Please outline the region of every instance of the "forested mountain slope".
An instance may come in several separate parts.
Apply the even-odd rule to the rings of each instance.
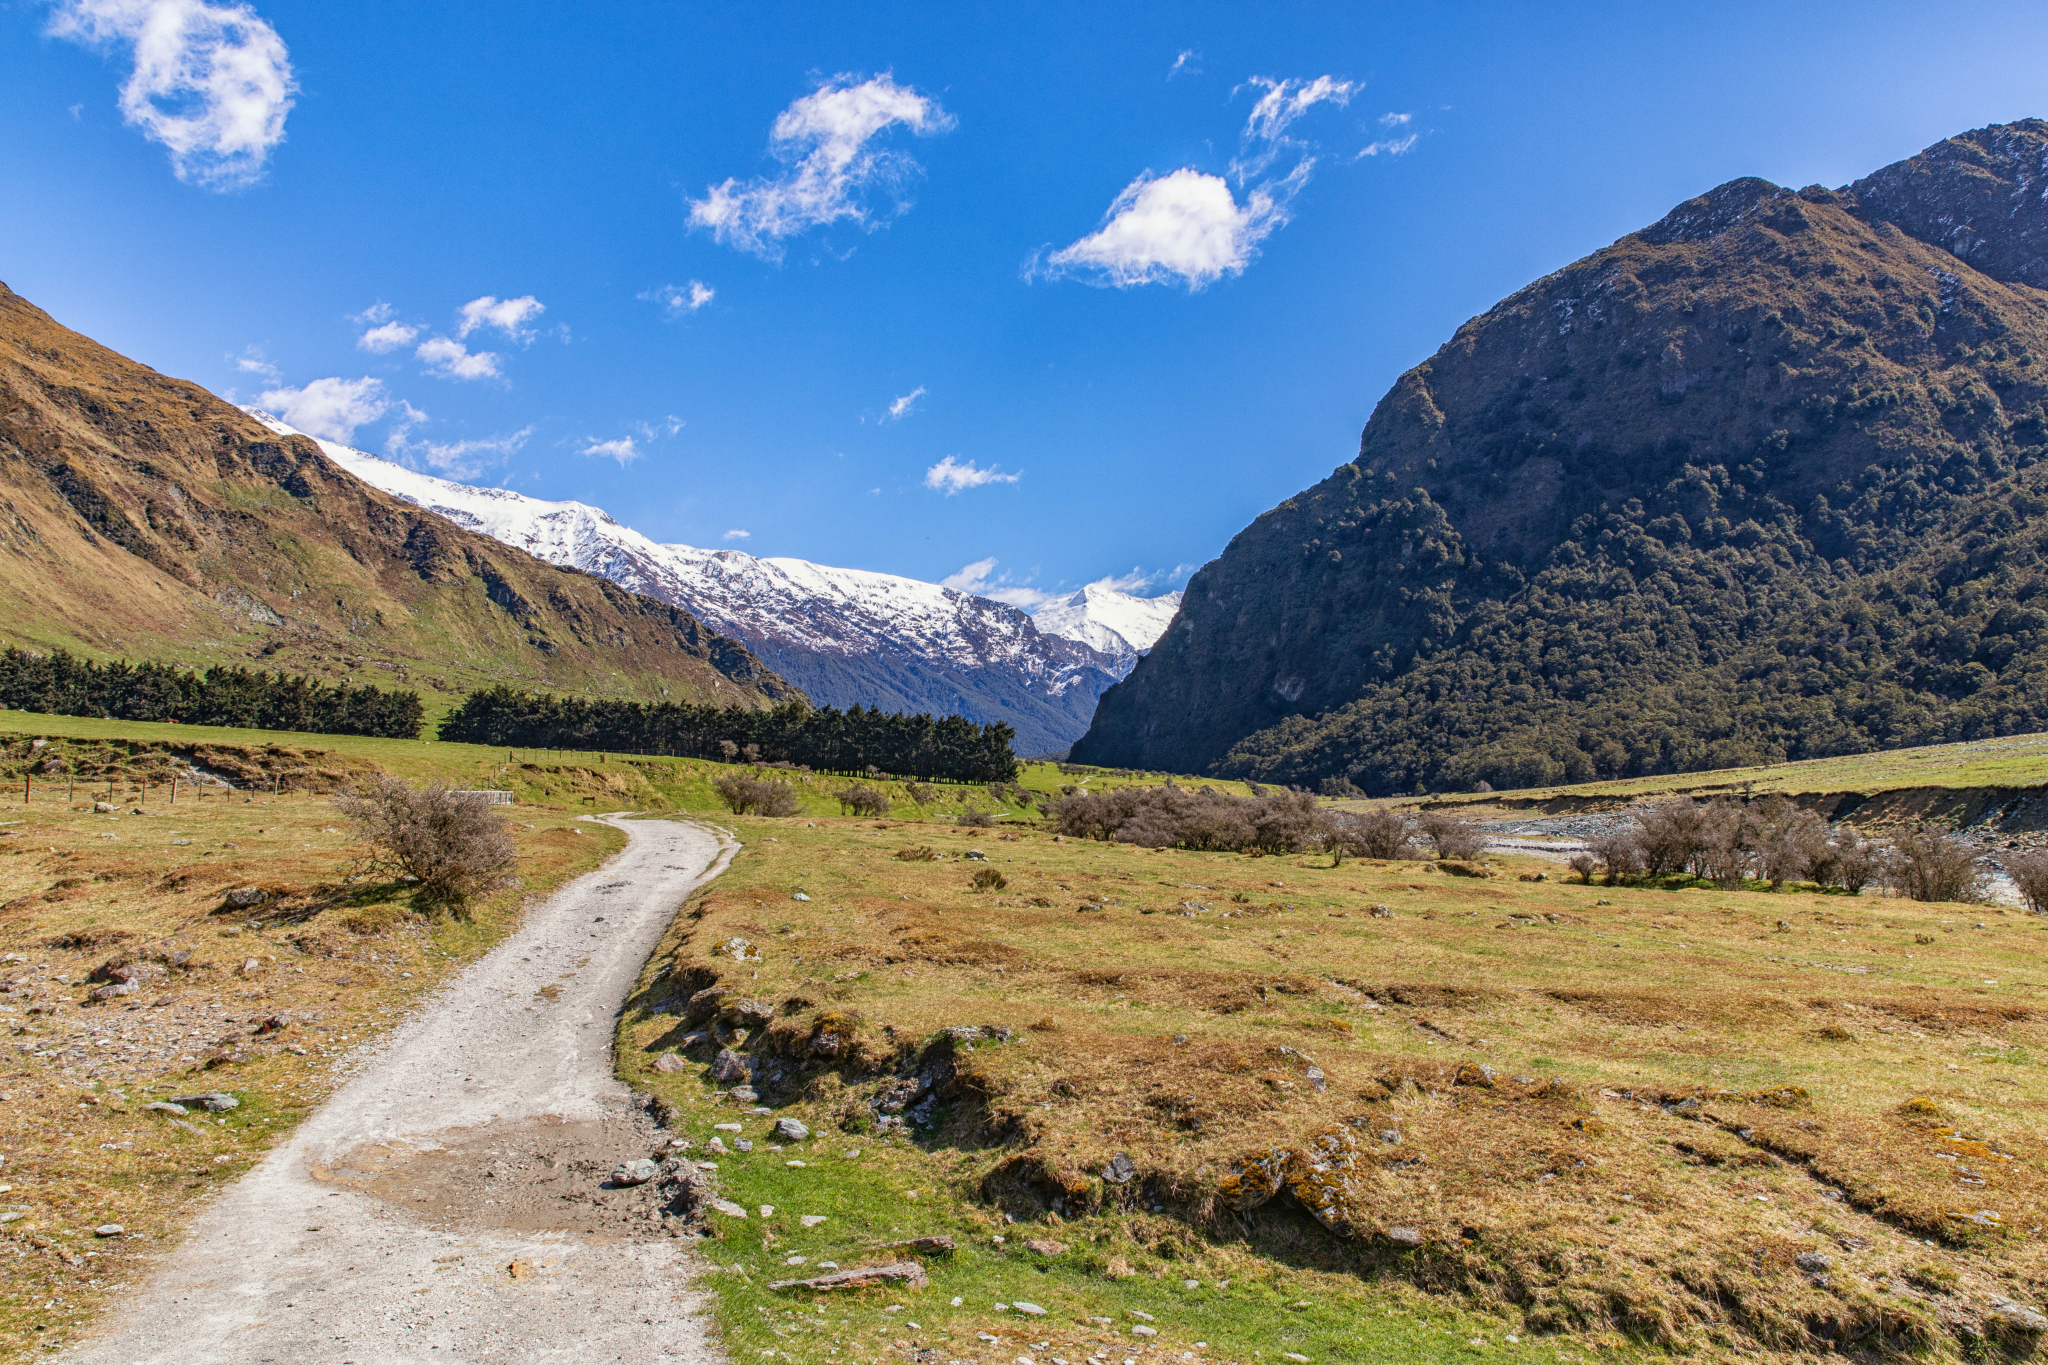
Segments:
[[[1254,522],[1190,582],[1176,623],[1125,682],[1105,695],[1077,761],[1308,782],[1343,774],[1376,793],[1696,769],[2048,728],[2048,575],[2042,567],[2048,422],[2048,124],[2030,120],[1960,135],[1838,191],[1737,180],[1680,206],[1658,223],[1529,286],[1464,326],[1432,358],[1403,375],[1370,415],[1356,460]]]
[[[600,578],[552,566],[372,488],[331,462],[310,439],[280,436],[196,385],[166,377],[77,334],[0,284],[0,640],[29,648],[196,664],[228,662],[419,688],[428,699],[505,681],[535,690],[762,705],[797,694],[739,643],[708,630],[685,610],[626,591]]]

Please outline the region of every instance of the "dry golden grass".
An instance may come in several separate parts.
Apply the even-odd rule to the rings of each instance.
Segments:
[[[959,1051],[929,1127],[915,1130],[929,1177],[967,1217],[994,1209],[1022,1221],[1011,1240],[1058,1236],[1087,1275],[1210,1279],[1230,1264],[1297,1274],[1375,1314],[1396,1285],[1443,1310],[1490,1313],[1507,1331],[1586,1344],[1640,1342],[1724,1357],[1788,1359],[1830,1348],[1951,1354],[2004,1332],[1994,1301],[2041,1304],[2044,1177],[2042,923],[2013,911],[1801,892],[1648,890],[1526,879],[1555,866],[1501,859],[1487,880],[1447,877],[1426,864],[1198,854],[824,817],[735,823],[749,847],[676,929],[624,1028],[626,1074],[681,1101],[700,1092],[702,1073],[655,1074],[649,1063],[684,1040],[680,999],[714,979],[774,1011],[744,1044],[769,1068],[769,1097],[809,1107],[813,1124],[870,1127],[873,1097],[948,1026],[1002,1026],[1010,1040]],[[1008,887],[976,892],[968,849],[983,850]],[[1127,1184],[1102,1178],[1120,1153],[1136,1168]],[[746,938],[762,958],[734,960],[732,939]],[[1342,1237],[1304,1212],[1319,1201]],[[929,844],[936,862],[894,856]],[[1338,1160],[1311,1161],[1317,1135]]]
[[[475,903],[468,921],[417,915],[403,886],[348,880],[359,849],[323,795],[192,797],[188,787],[173,808],[162,786],[148,791],[149,815],[132,813],[145,791],[118,776],[119,815],[96,814],[83,781],[68,804],[61,783],[40,784],[25,809],[19,781],[0,800],[0,1019],[9,1034],[0,1082],[0,1357],[17,1358],[64,1341],[174,1240],[195,1203],[243,1171],[340,1081],[343,1056],[390,1025],[415,998],[494,942],[516,922],[520,901],[594,865],[622,842],[609,827],[570,828],[571,811],[525,805],[511,808],[522,884]],[[94,969],[124,960],[155,968],[133,996],[92,1001]],[[194,1107],[185,1117],[145,1109],[150,1102],[215,1089],[237,1096],[241,1106],[219,1116]],[[229,910],[224,891],[262,887],[264,904]],[[146,753],[120,773],[151,773]],[[96,1237],[94,1228],[115,1224],[120,1235]]]

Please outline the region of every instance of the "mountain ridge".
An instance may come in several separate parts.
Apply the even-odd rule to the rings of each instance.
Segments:
[[[1076,760],[1303,782],[1343,776],[1377,792],[1674,771],[1997,733],[2048,723],[2047,636],[2036,635],[2041,463],[2048,455],[2048,293],[2042,292],[2048,124],[2030,120],[1966,133],[1836,191],[1739,178],[1678,206],[1657,222],[1531,284],[1462,326],[1433,356],[1404,373],[1374,408],[1353,461],[1257,519],[1190,582],[1174,627],[1103,702]]]
[[[328,458],[370,484],[456,523],[558,565],[579,569],[641,594],[681,607],[747,647],[819,705],[964,715],[980,722],[1001,720],[1017,729],[1020,754],[1062,751],[1086,728],[1099,694],[1124,674],[1164,625],[1156,599],[1138,599],[1093,584],[1061,602],[1060,630],[1046,630],[1021,609],[962,591],[896,575],[654,541],[595,506],[461,483],[421,472],[337,442],[316,441]],[[272,414],[244,409],[275,432],[300,434]]]

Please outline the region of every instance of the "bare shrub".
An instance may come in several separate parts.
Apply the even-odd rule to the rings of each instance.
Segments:
[[[890,811],[891,803],[887,795],[877,788],[864,783],[853,783],[833,793],[843,813],[861,816],[884,816]]]
[[[972,888],[978,891],[997,890],[1005,889],[1008,885],[1006,877],[995,868],[981,868],[974,873],[971,880]]]
[[[1568,864],[1572,870],[1580,875],[1582,883],[1590,885],[1594,871],[1600,866],[1600,860],[1590,852],[1580,851],[1571,857]]]
[[[1895,840],[1883,867],[1886,881],[1895,894],[1926,902],[1968,902],[1982,899],[1982,873],[1969,846],[1954,833],[1922,827]]]
[[[1760,813],[1761,823],[1757,863],[1759,873],[1776,889],[1788,881],[1821,880],[1833,861],[1826,824],[1817,814],[1797,807],[1782,797],[1765,802]]]
[[[2013,880],[2028,910],[2037,914],[2048,912],[2048,850],[2027,850],[2006,857],[2003,861],[2004,869]]]
[[[963,827],[983,829],[993,827],[996,822],[990,813],[977,809],[969,808],[959,818],[958,823]]]
[[[1152,847],[1177,847],[1210,851],[1300,852],[1325,842],[1331,816],[1317,807],[1315,798],[1306,792],[1272,792],[1258,799],[1234,797],[1205,786],[1195,789],[1168,785],[1159,787],[1129,787],[1098,795],[1070,795],[1060,801],[1054,814],[1061,834]]]
[[[735,814],[753,813],[773,817],[785,817],[797,814],[800,809],[800,802],[794,787],[789,783],[759,780],[737,773],[731,773],[716,779],[712,785],[722,802]]]
[[[936,786],[912,781],[904,784],[906,794],[918,807],[922,808],[937,800],[940,794]]]
[[[1349,818],[1346,822],[1349,845],[1355,856],[1384,860],[1397,860],[1413,855],[1412,832],[1404,817],[1391,808],[1379,807]]]
[[[1825,849],[1817,855],[1814,877],[1825,884],[1841,888],[1854,895],[1880,876],[1883,869],[1882,853],[1878,846],[1864,838],[1854,830],[1845,826],[1839,829],[1828,839]]]
[[[1440,812],[1425,813],[1420,820],[1421,834],[1432,846],[1438,858],[1462,860],[1476,857],[1484,847],[1484,835],[1474,822]]]
[[[900,849],[894,856],[897,861],[936,861],[938,857],[937,853],[929,846],[914,846]]]
[[[1637,856],[1642,867],[1653,876],[1674,874],[1687,870],[1700,855],[1706,833],[1706,812],[1689,798],[1675,798],[1640,809],[1635,816],[1637,827],[1635,842]]]
[[[1617,826],[1588,840],[1589,850],[1604,867],[1608,884],[1615,885],[1637,870],[1642,862],[1637,831],[1625,826]]]
[[[336,809],[374,850],[372,864],[416,879],[422,896],[431,904],[461,907],[472,895],[492,884],[514,859],[515,847],[502,821],[480,796],[458,793],[439,781],[418,789],[389,775],[379,775],[363,786],[344,791],[335,798]]]
[[[723,761],[730,763],[736,761],[740,753],[739,745],[734,741],[727,739],[718,740],[718,745]]]

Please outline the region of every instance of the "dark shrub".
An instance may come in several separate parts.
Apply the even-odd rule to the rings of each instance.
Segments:
[[[968,809],[959,818],[958,823],[964,827],[981,829],[992,828],[996,822],[990,813],[975,809]]]
[[[457,792],[438,782],[417,789],[393,777],[382,774],[361,787],[340,794],[334,801],[338,810],[373,851],[373,863],[417,879],[422,896],[430,903],[461,906],[469,897],[490,884],[514,860],[514,844],[502,821],[480,796]]]
[[[1323,779],[1319,787],[1319,793],[1326,798],[1337,799],[1351,799],[1362,798],[1367,794],[1346,776],[1331,776]]]
[[[905,861],[936,861],[939,855],[929,846],[915,846],[901,849],[894,855],[896,860]]]
[[[1323,841],[1329,817],[1317,807],[1315,798],[1307,793],[1275,792],[1254,800],[1227,795],[1205,786],[1194,790],[1170,785],[1159,787],[1130,787],[1099,795],[1071,795],[1059,801],[1055,815],[1060,832],[1069,836],[1128,843],[1144,847],[1177,847],[1213,851],[1301,852]]]
[[[971,880],[972,888],[978,891],[1001,890],[1007,887],[1007,879],[1001,872],[993,868],[981,868],[974,873]]]
[[[787,783],[758,780],[739,773],[729,773],[715,780],[712,785],[724,804],[735,814],[755,813],[764,816],[785,817],[797,814],[800,809],[800,802],[793,786]]]

